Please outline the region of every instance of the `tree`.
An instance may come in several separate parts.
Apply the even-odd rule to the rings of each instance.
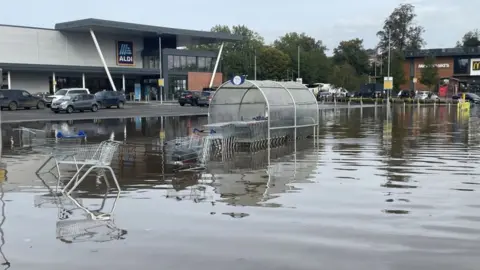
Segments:
[[[378,46],[385,54],[388,50],[389,38],[392,50],[397,50],[401,51],[410,50],[419,50],[426,44],[421,35],[425,32],[423,27],[415,24],[414,19],[416,18],[415,7],[410,4],[402,4],[396,8],[384,22],[383,30],[379,31],[377,34],[380,40]]]
[[[421,77],[419,81],[423,84],[429,88],[429,90],[433,90],[433,88],[437,83],[439,80],[438,68],[435,65],[435,58],[432,56],[430,56],[425,58],[424,65],[425,65],[423,69],[421,71]]]
[[[467,32],[463,37],[461,41],[457,42],[457,47],[469,48],[474,47],[480,47],[480,33],[478,29],[475,29],[475,30]]]
[[[370,70],[369,56],[363,46],[363,40],[358,38],[346,41],[341,41],[337,48],[334,49],[333,64],[340,65],[347,64],[351,66],[355,69],[357,75],[368,74]]]
[[[393,90],[398,91],[400,90],[400,86],[406,82],[405,78],[404,65],[405,59],[403,51],[393,51],[391,54],[391,61],[390,76],[393,77]],[[383,67],[384,75],[385,76],[387,76],[388,68],[388,58],[385,58],[384,69]]]
[[[262,49],[265,40],[256,32],[243,25],[239,25],[231,27],[224,25],[217,25],[210,30],[213,32],[222,32],[241,36],[243,37],[242,41],[225,43],[222,54],[221,64],[222,62],[222,71],[225,78],[231,77],[235,75],[246,75],[250,78],[254,78],[254,63],[255,51]],[[218,52],[220,44],[215,44],[211,45],[207,45],[195,46],[189,49],[209,50]]]
[[[286,72],[289,67],[290,63],[290,59],[288,55],[277,49],[271,46],[264,46],[260,51],[258,55],[257,62],[258,75],[258,79],[265,80],[281,80],[285,78]]]
[[[350,91],[355,90],[359,88],[361,84],[365,82],[364,77],[358,75],[355,68],[351,65],[347,63],[342,64],[333,66],[331,72],[329,82],[337,87],[341,87],[346,89]]]
[[[329,62],[325,53],[326,48],[321,41],[302,33],[301,34],[293,32],[294,33],[288,33],[273,42],[274,47],[288,55],[291,60],[289,68],[289,71],[294,73],[297,77],[301,77],[305,83],[325,82],[328,78]],[[298,74],[298,67],[299,59],[300,61],[300,74]],[[299,47],[300,48],[300,60],[298,57]]]

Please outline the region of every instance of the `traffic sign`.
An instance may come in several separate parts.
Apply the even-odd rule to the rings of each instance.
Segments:
[[[393,88],[393,77],[384,77],[384,90],[392,90]]]
[[[164,79],[158,79],[158,86],[159,86],[163,87],[164,85]]]

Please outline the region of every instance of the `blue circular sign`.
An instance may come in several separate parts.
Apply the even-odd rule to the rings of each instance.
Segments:
[[[237,76],[239,75],[235,76],[231,79],[231,83],[235,85],[240,85],[244,83],[245,79],[245,77],[243,76]]]

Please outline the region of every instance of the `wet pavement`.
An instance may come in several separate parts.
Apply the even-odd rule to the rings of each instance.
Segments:
[[[322,110],[318,145],[312,139],[297,141],[295,155],[292,144],[272,150],[269,170],[266,152],[236,154],[234,158],[210,161],[206,171],[176,171],[175,167],[161,162],[164,158],[159,152],[160,138],[167,140],[186,135],[194,128],[206,123],[206,116],[186,117],[140,118],[2,124],[3,142],[2,165],[7,171],[7,180],[1,185],[0,248],[4,262],[8,261],[12,269],[270,269],[449,269],[477,269],[480,232],[480,210],[478,158],[480,153],[479,111],[472,109],[471,116],[460,113],[453,107],[434,107],[395,107],[388,121],[383,108]],[[16,142],[14,129],[20,126],[62,132],[84,130],[88,135],[89,142],[97,142],[110,138],[126,142],[126,146],[118,153],[113,166],[123,190],[119,199],[115,201],[116,193],[92,177],[80,185],[75,198],[53,197],[48,192],[55,189],[56,177],[47,173],[38,178],[34,172],[46,158],[11,146],[11,138]],[[91,209],[106,211],[116,202],[113,221],[98,222],[94,227],[87,221],[70,223],[83,217],[84,211],[69,210],[75,199]]]

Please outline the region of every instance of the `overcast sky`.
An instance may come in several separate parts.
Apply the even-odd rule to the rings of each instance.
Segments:
[[[220,24],[232,25],[244,24],[258,32],[269,42],[288,32],[304,32],[324,42],[330,50],[336,46],[339,41],[358,37],[363,39],[367,48],[374,47],[377,42],[376,32],[381,29],[384,20],[401,2],[408,2],[415,5],[418,16],[418,23],[424,26],[426,30],[424,36],[427,42],[427,48],[453,47],[464,33],[480,26],[477,13],[480,9],[480,1],[470,0],[414,0],[410,1],[392,0],[337,0],[333,1],[317,0],[298,0],[294,1],[252,0],[235,1],[215,0],[165,0],[161,1],[147,0],[87,0],[79,1],[57,0],[12,0],[0,3],[1,14],[0,23],[53,28],[55,23],[86,18],[95,18],[199,30],[209,30],[213,25]]]

